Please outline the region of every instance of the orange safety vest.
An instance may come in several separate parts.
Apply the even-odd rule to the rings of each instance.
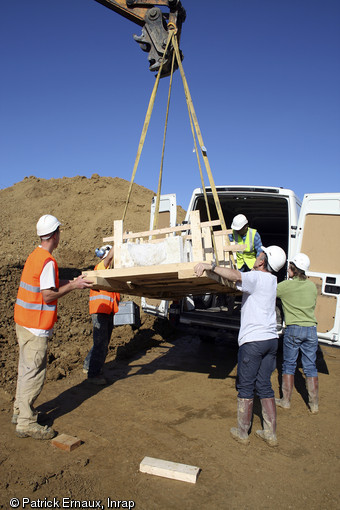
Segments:
[[[102,313],[107,314],[113,314],[117,313],[119,308],[118,304],[120,300],[120,294],[115,292],[111,292],[102,290],[96,290],[90,289],[89,304],[89,313],[92,314]],[[101,262],[95,266],[94,270],[101,269],[105,269],[105,267]]]
[[[32,328],[46,330],[52,329],[54,324],[57,320],[57,299],[47,305],[43,300],[42,294],[40,290],[40,276],[47,262],[52,261],[54,264],[56,281],[55,282],[56,288],[59,288],[59,278],[57,262],[49,252],[43,248],[37,247],[29,256],[26,261],[22,274],[14,310],[14,319],[17,324],[27,328]]]

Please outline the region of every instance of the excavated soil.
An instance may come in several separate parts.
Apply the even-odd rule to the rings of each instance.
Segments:
[[[43,213],[55,214],[63,223],[60,247],[54,252],[59,264],[61,278],[72,278],[95,265],[94,249],[102,244],[102,238],[112,235],[113,220],[122,218],[129,182],[118,178],[104,178],[94,174],[90,179],[81,177],[45,180],[29,177],[11,187],[0,191],[1,206],[0,269],[1,288],[0,357],[0,424],[2,435],[0,450],[0,508],[118,508],[159,509],[195,508],[339,509],[339,386],[340,350],[321,345],[318,355],[320,387],[320,413],[312,416],[308,411],[306,391],[301,367],[297,372],[291,411],[278,409],[278,429],[279,447],[271,449],[254,435],[255,430],[261,426],[259,402],[255,402],[254,417],[249,446],[239,445],[230,438],[228,429],[236,423],[236,392],[237,344],[234,337],[216,339],[215,343],[207,344],[198,337],[174,329],[169,323],[141,313],[141,327],[121,326],[114,329],[105,368],[110,384],[104,387],[91,387],[82,374],[82,362],[91,344],[91,322],[88,312],[88,291],[74,291],[60,300],[54,336],[50,343],[45,386],[36,404],[48,416],[47,423],[61,433],[77,437],[82,441],[82,445],[69,453],[56,448],[50,442],[16,438],[10,419],[15,390],[18,355],[13,318],[13,309],[23,264],[36,245],[35,223]],[[139,464],[145,456],[197,466],[201,469],[196,485],[139,472]],[[147,230],[153,192],[135,184],[124,226],[127,231]],[[280,352],[277,369],[273,375],[273,386],[278,396],[280,379]],[[179,222],[184,218],[184,210],[178,209]],[[122,296],[126,300],[140,301],[132,296]]]

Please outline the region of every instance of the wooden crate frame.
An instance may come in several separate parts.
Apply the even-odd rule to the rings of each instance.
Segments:
[[[197,277],[194,271],[195,265],[200,262],[211,262],[214,258],[212,234],[214,238],[218,265],[225,267],[233,267],[234,261],[234,253],[245,249],[244,245],[230,244],[228,236],[233,230],[226,230],[212,231],[212,227],[221,225],[220,219],[201,223],[199,211],[192,211],[190,215],[190,223],[183,225],[135,233],[123,233],[123,222],[119,220],[114,221],[114,228],[113,237],[104,238],[103,242],[114,242],[114,268],[110,269],[82,272],[94,282],[94,288],[150,298],[163,299],[179,299],[189,294],[194,295],[200,295],[208,292],[215,293],[238,293],[234,283],[221,277],[207,270],[201,277]],[[166,236],[181,235],[191,241],[193,261],[180,263],[121,268],[121,247],[124,242],[161,242]]]

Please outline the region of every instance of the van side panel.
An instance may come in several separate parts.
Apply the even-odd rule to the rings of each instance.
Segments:
[[[304,231],[301,246],[301,252],[309,254],[311,261],[310,271],[326,273],[340,274],[340,235],[340,215],[320,214],[307,214],[305,218]]]
[[[340,243],[339,235],[340,229],[340,193],[323,193],[321,194],[305,194],[303,201],[299,219],[298,232],[297,252],[303,252],[309,256],[311,263],[307,276],[316,283],[318,290],[317,304],[315,313],[318,321],[318,336],[321,341],[333,345],[340,346],[340,259],[339,255]]]
[[[334,326],[334,321],[336,313],[337,302],[337,298],[335,296],[323,295],[322,292],[322,285],[323,281],[322,278],[314,277],[309,277],[310,280],[314,282],[317,288],[318,295],[317,296],[317,302],[315,310],[315,315],[318,322],[317,328],[319,333],[325,334],[330,332]]]

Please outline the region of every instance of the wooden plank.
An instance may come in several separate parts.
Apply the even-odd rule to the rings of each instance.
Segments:
[[[197,279],[197,277],[195,273],[193,268],[189,268],[187,269],[183,269],[179,271],[178,272],[178,280],[189,279]],[[207,277],[220,283],[221,279],[222,278],[218,275],[210,271],[206,272],[205,273],[206,277]]]
[[[121,220],[115,220],[114,223],[114,267],[118,269],[121,265],[121,248],[123,241],[123,221]]]
[[[223,238],[224,237],[219,236],[217,237],[215,237],[215,244],[217,253],[217,257],[218,265],[221,265],[222,263],[225,259],[223,248],[223,243],[224,245]]]
[[[232,229],[228,229],[226,230],[222,230],[214,231],[214,235],[217,236],[221,236],[228,235],[233,233],[233,230]]]
[[[231,245],[226,245],[223,247],[223,251],[226,252],[242,252],[246,250],[246,245],[241,245],[237,244],[233,245],[229,244]]]
[[[196,483],[200,468],[198,467],[170,461],[148,457],[144,457],[144,458],[140,464],[140,472],[159,476],[191,483]]]
[[[160,274],[164,276],[170,273],[175,273],[177,274],[179,270],[184,269],[193,268],[198,262],[202,262],[201,259],[196,262],[190,262],[176,263],[166,264],[147,266],[137,266],[126,268],[121,268],[121,267],[110,269],[91,271],[86,271],[82,274],[90,276],[99,276],[103,278],[118,278],[122,277],[128,280],[131,279],[130,277],[142,275],[151,275],[153,274],[158,275]]]
[[[211,232],[210,227],[202,227],[203,248],[204,254],[204,258],[207,262],[211,262],[213,259],[213,250]]]
[[[192,254],[193,260],[201,260],[203,251],[202,242],[201,229],[199,211],[192,211],[190,214],[190,219],[192,238]]]
[[[191,224],[190,223],[183,225],[178,225],[173,227],[169,227],[160,229],[146,231],[133,233],[133,232],[123,234],[123,240],[135,239],[141,237],[146,237],[163,234],[168,234],[176,232],[180,232],[184,231],[191,230]],[[214,220],[210,221],[201,223],[201,227],[209,227],[218,226],[221,224],[220,220]],[[103,239],[104,242],[109,242],[114,240],[113,236],[104,238]]]

